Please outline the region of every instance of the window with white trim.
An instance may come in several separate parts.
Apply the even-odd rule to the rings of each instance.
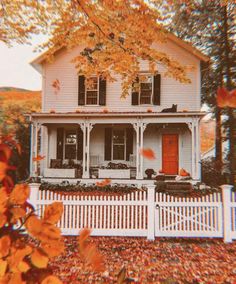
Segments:
[[[140,74],[137,78],[132,87],[132,93],[134,93],[136,97],[135,99],[135,103],[132,104],[139,105],[147,105],[152,104],[153,94],[154,85],[153,80],[153,76],[149,74]]]
[[[125,146],[126,141],[125,136],[125,130],[119,130],[114,129],[113,131],[112,138],[112,159],[115,160],[125,160],[125,152],[126,144]]]
[[[91,77],[87,79],[86,84],[86,105],[98,105],[98,100],[99,88],[99,84],[98,77]]]
[[[153,76],[149,75],[141,75],[139,78],[140,83],[139,90],[139,104],[150,104],[152,103],[153,85]]]

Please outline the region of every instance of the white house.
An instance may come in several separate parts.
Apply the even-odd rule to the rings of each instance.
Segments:
[[[207,57],[187,43],[170,34],[166,42],[157,44],[156,48],[163,50],[184,65],[189,67],[188,75],[191,80],[191,84],[183,84],[171,78],[164,77],[164,68],[160,64],[158,68],[159,74],[152,76],[148,73],[148,62],[141,61],[141,73],[146,74],[146,81],[139,84],[139,91],[130,89],[130,95],[124,100],[120,100],[121,90],[121,80],[118,75],[115,82],[111,83],[96,77],[92,78],[93,82],[90,86],[85,87],[85,77],[77,74],[77,70],[71,61],[81,50],[81,46],[72,50],[61,49],[56,53],[54,62],[47,62],[45,54],[38,57],[30,64],[42,74],[42,112],[30,114],[31,128],[31,176],[35,175],[38,166],[38,162],[33,162],[33,157],[40,155],[45,157],[40,163],[40,173],[45,180],[66,179],[80,180],[103,178],[137,179],[141,180],[146,177],[145,170],[150,168],[156,171],[162,169],[166,175],[177,175],[181,167],[189,172],[194,180],[200,180],[200,147],[199,122],[204,113],[200,111],[201,103],[200,95],[201,81],[200,67],[201,61],[208,61]],[[150,148],[155,152],[156,160],[145,159],[140,153],[141,148]],[[160,112],[164,109],[171,108],[173,104],[177,105],[177,112]],[[60,90],[56,91],[52,85],[57,79],[60,85]],[[112,169],[107,170],[108,164]]]

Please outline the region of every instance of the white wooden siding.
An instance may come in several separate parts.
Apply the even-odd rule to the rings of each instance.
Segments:
[[[164,51],[184,65],[195,69],[187,73],[192,82],[191,84],[184,84],[180,83],[174,79],[167,77],[163,75],[165,71],[162,66],[158,66],[158,71],[162,74],[161,81],[161,106],[131,106],[131,96],[129,96],[124,100],[120,100],[121,90],[121,81],[119,76],[116,76],[117,81],[112,83],[110,82],[107,83],[107,91],[106,106],[78,106],[78,80],[77,71],[71,61],[82,48],[76,48],[70,51],[63,50],[56,55],[55,60],[51,63],[45,63],[43,67],[43,112],[48,112],[53,109],[57,112],[74,112],[78,109],[86,111],[100,111],[107,107],[111,111],[145,111],[151,107],[155,111],[160,111],[164,108],[171,107],[173,103],[178,105],[178,110],[199,111],[200,109],[200,61],[191,54],[169,40],[167,43],[159,44],[158,48]],[[57,79],[60,81],[60,90],[56,95],[51,83]],[[142,71],[148,71],[148,63],[143,61],[140,63]]]

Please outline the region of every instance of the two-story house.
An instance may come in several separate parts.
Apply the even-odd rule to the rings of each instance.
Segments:
[[[45,180],[52,181],[71,178],[76,180],[104,178],[135,179],[143,180],[145,176],[145,170],[150,168],[157,172],[162,169],[166,175],[177,175],[181,167],[189,172],[194,180],[200,180],[200,146],[199,121],[204,114],[200,111],[201,105],[201,72],[200,67],[201,61],[206,62],[208,58],[189,44],[170,34],[166,42],[157,44],[156,48],[162,50],[184,65],[189,67],[188,76],[191,80],[191,84],[184,84],[165,76],[163,66],[158,65],[158,74],[153,76],[148,73],[148,62],[140,61],[141,70],[140,75],[145,74],[145,80],[130,88],[130,95],[124,100],[120,100],[121,90],[121,80],[118,75],[115,82],[108,82],[96,77],[90,78],[90,84],[85,85],[85,77],[79,74],[71,61],[80,51],[81,46],[69,51],[65,48],[57,51],[53,62],[48,62],[44,53],[31,63],[42,75],[42,113],[31,113],[31,176],[35,175],[38,165],[37,161],[33,162],[33,158],[40,155],[45,157],[40,163],[40,173]],[[141,149],[149,148],[154,151],[156,158],[151,160],[147,159],[141,154]],[[163,109],[171,108],[173,104],[177,106],[177,111],[162,112]],[[57,81],[59,85],[56,91],[53,82]],[[107,169],[108,164],[111,169]]]

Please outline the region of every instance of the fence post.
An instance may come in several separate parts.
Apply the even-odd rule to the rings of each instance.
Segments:
[[[40,183],[31,183],[29,184],[30,190],[30,194],[29,201],[34,207],[35,209],[37,206],[38,195],[39,191]]]
[[[157,186],[153,185],[147,185],[148,193],[148,228],[147,239],[150,240],[154,240],[155,238],[155,187]]]
[[[227,243],[232,242],[231,232],[232,228],[231,224],[232,222],[231,209],[231,191],[233,188],[233,186],[231,185],[221,185],[222,192],[223,210],[223,228],[224,242]]]

